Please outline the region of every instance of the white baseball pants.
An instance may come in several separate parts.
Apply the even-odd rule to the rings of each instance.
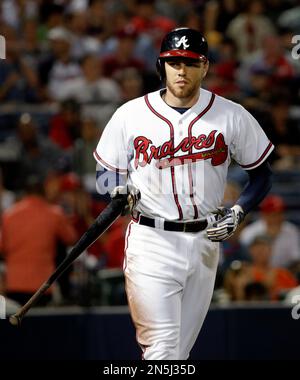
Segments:
[[[211,302],[219,256],[219,243],[214,243],[207,239],[205,231],[193,233],[166,231],[130,222],[127,229],[125,250],[124,269],[128,302],[132,318],[136,328],[137,340],[143,351],[143,359],[148,360],[186,360],[197,338]]]

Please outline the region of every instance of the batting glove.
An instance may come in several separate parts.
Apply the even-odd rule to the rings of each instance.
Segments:
[[[129,214],[131,214],[141,197],[140,192],[138,189],[131,185],[126,185],[124,186],[118,186],[113,189],[111,193],[111,198],[114,199],[114,198],[122,196],[127,197],[127,203],[124,208],[121,214],[123,216]]]
[[[215,211],[211,214],[214,214],[216,221],[212,223],[212,224],[207,230],[207,236],[211,241],[216,242],[226,240],[233,235],[238,226],[243,220],[245,215],[243,210],[241,206],[236,205],[231,208],[220,207]]]

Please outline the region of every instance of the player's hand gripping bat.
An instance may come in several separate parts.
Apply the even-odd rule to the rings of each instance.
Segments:
[[[127,205],[135,204],[139,198],[139,193],[135,188],[134,192],[130,190],[127,192],[118,192],[112,196],[112,200],[104,210],[100,214],[86,232],[82,236],[72,249],[69,254],[48,279],[41,286],[28,301],[27,303],[18,310],[16,314],[10,316],[9,321],[13,326],[20,326],[22,320],[24,316],[32,306],[38,302],[41,297],[45,292],[61,275],[84,250],[85,250],[106,231],[123,212]]]

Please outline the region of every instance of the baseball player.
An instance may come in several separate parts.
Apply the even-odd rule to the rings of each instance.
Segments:
[[[167,34],[162,42],[157,68],[165,87],[124,104],[115,112],[104,131],[94,154],[97,164],[97,187],[100,192],[111,191],[112,198],[120,191],[140,190],[140,199],[132,210],[132,219],[128,226],[126,237],[124,267],[127,297],[132,318],[136,328],[138,342],[143,351],[143,358],[147,360],[178,359],[187,359],[198,335],[211,301],[218,262],[219,242],[231,236],[246,214],[262,200],[271,187],[271,171],[267,159],[273,147],[256,120],[241,106],[200,87],[209,67],[207,41],[198,31],[187,28],[178,28]],[[249,173],[249,182],[232,208],[221,208],[228,167],[232,158]]]

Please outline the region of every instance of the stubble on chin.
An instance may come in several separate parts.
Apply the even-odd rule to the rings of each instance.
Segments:
[[[169,82],[167,80],[166,86],[173,96],[180,99],[190,98],[194,96],[198,91],[200,84],[199,82],[197,83],[190,84],[183,88],[177,88]]]

